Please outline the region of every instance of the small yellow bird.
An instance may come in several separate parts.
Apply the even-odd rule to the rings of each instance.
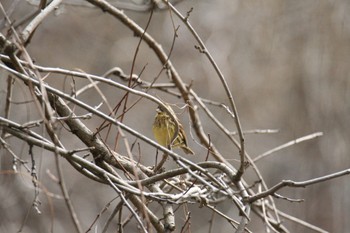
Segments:
[[[176,125],[174,121],[163,108],[162,106],[159,106],[156,111],[157,111],[153,125],[153,128],[152,128],[154,136],[158,143],[166,148],[170,143],[174,136]],[[190,154],[194,155],[194,153],[187,145],[187,141],[185,132],[182,125],[177,118],[178,126],[178,134],[171,147],[180,147],[186,154]],[[172,114],[173,116],[177,117],[169,104],[165,104],[167,108]]]

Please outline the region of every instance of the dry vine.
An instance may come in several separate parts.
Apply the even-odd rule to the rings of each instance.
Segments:
[[[249,227],[250,220],[256,216],[262,219],[268,231],[279,232],[289,232],[282,219],[286,219],[319,232],[326,231],[280,211],[274,203],[275,198],[282,198],[288,201],[301,201],[279,195],[277,191],[285,187],[303,187],[349,174],[348,170],[301,182],[282,181],[269,189],[256,164],[257,160],[262,159],[276,151],[303,141],[318,137],[322,133],[317,133],[300,139],[252,159],[246,150],[243,130],[234,98],[223,74],[191,23],[191,10],[184,16],[172,5],[164,0],[163,5],[165,9],[162,13],[179,18],[192,34],[198,44],[199,57],[203,53],[212,65],[217,74],[218,80],[224,90],[228,101],[228,106],[198,95],[189,83],[186,83],[172,63],[172,52],[176,43],[177,27],[174,22],[174,37],[169,54],[165,52],[161,44],[154,39],[147,31],[149,24],[141,26],[131,19],[126,13],[104,0],[87,0],[91,5],[120,21],[139,38],[137,52],[141,43],[146,43],[157,57],[162,67],[157,77],[152,80],[143,80],[142,73],[137,75],[132,72],[139,53],[135,52],[130,76],[118,67],[101,76],[87,72],[43,66],[34,62],[26,47],[31,43],[36,30],[57,7],[61,4],[60,0],[48,2],[40,1],[41,9],[25,20],[12,21],[8,11],[0,4],[6,28],[0,38],[1,64],[1,79],[7,79],[7,97],[4,115],[0,117],[2,154],[8,153],[6,159],[12,159],[13,171],[3,169],[2,174],[17,174],[30,173],[35,191],[34,205],[38,212],[42,211],[38,199],[43,189],[35,166],[37,158],[32,148],[48,151],[55,157],[57,183],[77,232],[87,232],[93,230],[98,219],[110,208],[112,201],[107,203],[95,219],[83,224],[79,214],[66,186],[65,175],[61,164],[63,159],[81,174],[96,182],[96,186],[107,185],[114,191],[119,201],[101,230],[97,228],[96,232],[108,232],[114,221],[118,226],[118,232],[129,229],[137,229],[141,232],[191,232],[192,217],[188,207],[193,205],[212,214],[211,223],[207,224],[208,230],[212,228],[216,218],[223,218],[235,232],[250,232]],[[199,153],[205,154],[203,161],[193,162],[192,158],[186,157],[160,145],[140,131],[125,123],[130,111],[137,107],[141,101],[147,101],[152,106],[165,105],[156,95],[151,94],[150,90],[157,90],[171,97],[181,98],[189,111],[194,137],[199,143],[202,149]],[[19,84],[30,94],[31,102],[38,112],[35,116],[29,115],[27,121],[23,123],[13,118],[11,112],[18,107],[12,101],[14,88]],[[212,142],[203,122],[204,113],[232,143],[232,157],[239,161],[238,166],[234,165],[221,154],[220,149]],[[138,154],[144,154],[140,141],[170,156],[167,162],[172,169],[156,171],[138,160]],[[231,131],[219,121],[207,105],[211,105],[224,109],[237,132]],[[71,78],[72,92],[50,85],[48,81],[53,74],[58,78]],[[96,93],[105,109],[78,98],[85,92]],[[115,103],[100,89],[107,86],[118,92],[124,91],[125,95]],[[69,133],[74,140],[85,146],[71,149],[72,145],[64,145],[60,136],[62,131]],[[246,167],[252,167],[256,175],[256,183],[250,184],[244,180]],[[30,147],[30,158],[20,155],[16,148],[22,142]],[[230,206],[234,213],[226,213],[215,206],[223,203]],[[116,133],[115,146],[109,142],[109,133],[115,129]],[[169,83],[161,82],[159,76],[164,73],[170,78]],[[74,83],[78,80],[85,83],[81,89]],[[21,30],[14,24],[20,21],[25,28]],[[55,219],[52,215],[51,231],[54,232]],[[86,113],[82,115],[76,114],[76,108]],[[95,127],[87,126],[91,118]],[[122,153],[118,151],[122,144],[125,149]],[[275,130],[266,130],[261,133],[271,133]],[[147,154],[148,159],[156,156],[153,154]],[[259,129],[251,133],[260,133]],[[18,232],[24,226],[18,226]],[[136,225],[129,226],[131,221]],[[146,11],[151,8],[147,4]],[[138,143],[131,143],[134,139]]]

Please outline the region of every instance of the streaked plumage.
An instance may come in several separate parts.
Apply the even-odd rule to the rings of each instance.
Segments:
[[[160,145],[167,147],[170,143],[172,138],[173,138],[175,131],[175,123],[173,119],[168,115],[168,113],[164,111],[160,105],[156,110],[157,112],[153,126],[153,131],[155,138]],[[187,154],[194,154],[194,153],[187,145],[187,141],[185,132],[180,122],[176,119],[178,123],[179,127],[178,135],[176,139],[174,141],[172,146],[173,148],[178,147],[179,147]],[[171,107],[167,104],[165,104],[170,112],[176,117],[175,113],[174,112]]]

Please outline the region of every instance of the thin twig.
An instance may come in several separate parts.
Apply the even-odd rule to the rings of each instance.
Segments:
[[[298,181],[300,182],[289,180],[284,180],[277,184],[271,188],[256,195],[248,198],[247,197],[247,201],[251,203],[256,201],[267,196],[272,195],[282,188],[287,187],[293,187],[304,188],[307,186],[333,179],[344,176],[350,174],[350,168],[345,170],[333,173],[323,176],[308,180],[304,181]]]
[[[172,4],[165,0],[162,1],[168,5],[171,9],[183,22],[187,27],[199,44],[200,52],[205,54],[214,68],[223,86],[231,106],[234,117],[234,119],[238,132],[240,143],[239,152],[240,154],[241,164],[236,175],[236,179],[239,181],[244,172],[245,166],[245,153],[244,136],[242,132],[242,129],[236,106],[231,92],[229,88],[226,80],[224,76],[214,59],[211,55],[203,42],[200,37],[189,22],[188,17],[184,17]]]
[[[114,184],[106,173],[104,175],[105,178],[113,189],[117,192],[119,196],[122,200],[126,206],[133,215],[139,224],[143,232],[147,233],[148,232],[144,226],[142,222],[142,221],[138,215],[130,205],[126,199],[124,195],[118,187]]]
[[[270,150],[260,155],[253,159],[253,162],[257,163],[256,162],[278,151],[294,145],[308,140],[311,140],[318,137],[323,136],[323,133],[321,132],[316,132],[296,139],[288,142]]]

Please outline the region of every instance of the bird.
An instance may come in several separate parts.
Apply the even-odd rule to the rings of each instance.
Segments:
[[[159,105],[155,112],[157,112],[155,118],[152,129],[155,138],[158,143],[163,146],[167,147],[171,144],[171,140],[173,139],[176,129],[176,124],[171,116],[166,111],[163,106]],[[178,124],[178,134],[171,147],[175,148],[178,147],[182,149],[186,154],[190,154],[194,155],[194,152],[188,147],[186,135],[182,125],[179,121],[170,105],[165,103],[164,104],[167,109],[175,119]]]

